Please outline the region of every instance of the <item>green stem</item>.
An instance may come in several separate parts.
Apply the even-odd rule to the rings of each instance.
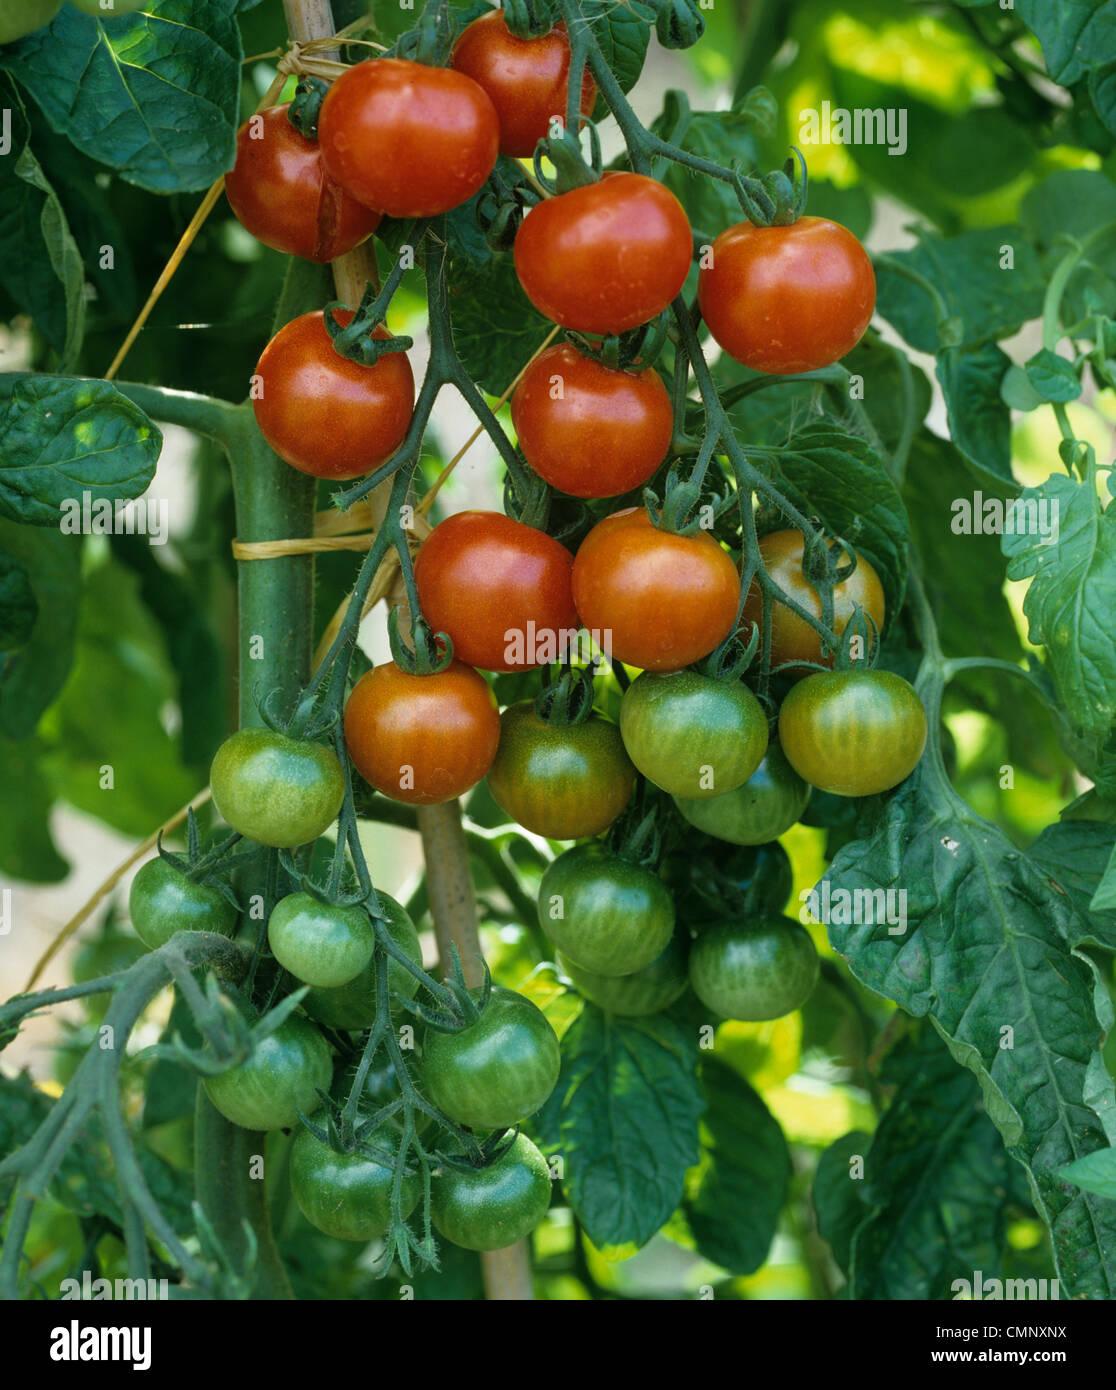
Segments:
[[[202,436],[214,439],[227,446],[236,433],[237,407],[225,401],[199,394],[157,386],[113,381],[113,386],[124,396],[142,409],[154,421],[178,425]],[[19,372],[0,374],[0,400],[10,398],[17,384],[25,380],[42,379],[42,374]],[[97,379],[71,378],[75,381]]]

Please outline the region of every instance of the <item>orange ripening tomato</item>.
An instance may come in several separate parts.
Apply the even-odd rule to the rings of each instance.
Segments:
[[[800,531],[789,529],[769,533],[759,539],[759,548],[766,570],[780,588],[821,621],[822,599],[803,572],[804,539]],[[838,635],[844,632],[857,604],[870,615],[879,631],[883,629],[885,614],[884,592],[876,571],[862,556],[858,556],[856,569],[845,579],[835,584],[833,594],[833,628]],[[771,665],[802,662],[823,663],[819,634],[786,605],[776,600],[772,605],[771,624]],[[754,579],[745,600],[742,616],[743,623],[754,621],[762,631],[762,598],[759,586]],[[839,563],[847,564],[850,558],[843,551]],[[832,654],[826,664],[833,665]]]
[[[576,554],[573,571],[573,596],[581,621],[616,659],[649,671],[679,670],[707,655],[731,632],[735,624],[740,597],[740,579],[731,557],[709,533],[681,536],[655,528],[644,508],[629,508],[605,518],[588,533]]]
[[[646,482],[667,457],[673,432],[673,412],[670,396],[658,374],[652,369],[636,372],[609,368],[565,342],[546,349],[527,368],[511,399],[511,417],[525,458],[543,479],[562,492],[581,498],[613,497],[627,492]]]
[[[405,437],[413,415],[415,380],[405,351],[386,352],[372,367],[345,358],[334,349],[321,310],[301,315],[280,329],[265,349],[256,368],[253,406],[260,431],[277,454],[298,470],[321,478],[343,480],[366,474],[392,456]],[[353,319],[351,310],[336,310],[336,319],[344,327]],[[379,325],[372,336],[386,339],[389,333]]]
[[[599,181],[547,199],[530,210],[517,233],[513,249],[515,269],[526,296],[543,315],[565,327],[588,334],[618,334],[650,321],[669,305],[682,288],[693,258],[693,239],[689,221],[680,203],[664,185],[649,177],[628,172],[610,172]]]
[[[353,764],[369,784],[395,801],[421,805],[441,804],[463,794],[483,778],[496,754],[501,728],[495,697],[483,678],[463,663],[454,660],[445,671],[428,675],[411,675],[392,662],[376,666],[357,682],[347,701],[344,718],[345,739]]]
[[[510,33],[501,10],[482,15],[467,26],[454,47],[450,66],[472,78],[488,94],[497,112],[500,130],[500,152],[517,157],[531,156],[539,140],[547,137],[551,118],[557,115],[564,122],[571,50],[565,25],[559,22],[550,32],[538,38],[522,39]],[[580,101],[580,113],[589,116],[596,100],[596,85],[587,67],[583,73]]]
[[[576,634],[579,624],[571,593],[572,556],[556,539],[494,511],[463,511],[443,520],[423,543],[415,560],[415,575],[421,611],[433,630],[450,635],[456,657],[480,669],[501,672],[534,668],[560,659],[561,649]]]
[[[464,73],[396,58],[376,58],[353,65],[334,82],[322,105],[317,129],[327,172],[358,201],[393,217],[427,217],[453,209],[471,198],[487,180],[498,155],[499,123],[493,103],[482,88]]]
[[[698,303],[713,339],[733,358],[753,370],[774,374],[792,374],[814,370],[837,362],[856,345],[869,325],[875,305],[875,278],[870,259],[858,239],[844,227],[824,219],[803,216],[790,226],[758,227],[745,220],[721,233],[711,245],[711,264],[699,272]]]
[[[238,129],[235,165],[225,176],[225,191],[234,215],[253,236],[273,249],[321,264],[350,252],[376,229],[381,215],[356,201],[326,175],[318,144],[304,137],[287,118],[288,105],[279,105],[254,115]]]

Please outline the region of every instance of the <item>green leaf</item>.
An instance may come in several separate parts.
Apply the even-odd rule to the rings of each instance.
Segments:
[[[1110,618],[1116,610],[1116,508],[1102,510],[1092,485],[1054,474],[1041,487],[1025,489],[1019,498],[1022,505],[1037,504],[1058,522],[1054,539],[1022,531],[1002,536],[1001,546],[1009,561],[1007,575],[1014,580],[1032,578],[1023,603],[1031,641],[1046,647],[1054,679],[1070,719],[1085,733],[1103,734],[1116,720],[1116,628]]]
[[[1039,39],[1050,77],[1057,83],[1068,86],[1079,80],[1097,56],[1111,53],[1116,17],[1110,0],[1016,0],[1015,7],[1019,16]]]
[[[894,457],[904,442],[909,446],[908,430],[917,431],[929,412],[932,398],[932,389],[926,374],[912,363],[903,351],[872,337],[866,337],[842,359],[842,365],[853,375],[860,376],[864,383],[863,408],[876,432],[879,443],[886,455]],[[832,395],[837,396],[838,388],[832,388]]]
[[[19,526],[0,518],[0,549],[28,574],[39,616],[25,643],[17,650],[9,650],[0,655],[0,731],[18,740],[32,734],[44,710],[59,692],[71,668],[81,587],[80,562],[81,540],[33,527]]]
[[[69,535],[81,532],[84,497],[88,493],[91,506],[103,499],[110,502],[140,496],[152,482],[163,436],[146,414],[107,382],[36,376],[18,380],[0,416],[0,431],[5,437],[5,452],[0,461],[0,514],[39,526],[67,526]]]
[[[707,1156],[694,1194],[685,1203],[685,1213],[698,1250],[705,1258],[738,1276],[752,1273],[765,1263],[788,1190],[791,1169],[789,1152],[781,1129],[753,1088],[728,1065],[707,1057],[702,1063],[701,1080],[707,1108],[702,1119],[702,1143]]]
[[[38,616],[38,604],[27,568],[20,560],[0,552],[0,661],[10,653],[25,645],[29,640]]]
[[[923,1027],[916,1042],[905,1040],[887,1058],[880,1079],[899,1088],[874,1134],[866,1160],[862,1199],[871,1212],[857,1227],[850,1242],[849,1297],[859,1300],[949,1299],[954,1278],[972,1278],[975,1269],[995,1278],[1001,1268],[1005,1236],[1009,1160],[1002,1140],[980,1104],[980,1091],[972,1075],[959,1067],[932,1029]]]
[[[1026,375],[1032,387],[1045,401],[1064,403],[1077,399],[1082,393],[1081,382],[1072,364],[1066,358],[1046,349],[1042,349],[1028,360],[1025,366]]]
[[[864,1185],[863,1162],[871,1144],[871,1135],[856,1129],[832,1143],[820,1156],[814,1174],[812,1197],[820,1234],[828,1242],[838,1266],[847,1273],[850,1263],[850,1248],[853,1235],[858,1225],[867,1218],[869,1213],[862,1196]],[[853,1176],[851,1164],[854,1159],[861,1160],[859,1177]]]
[[[1012,364],[1005,374],[1001,383],[1001,398],[1009,408],[1025,412],[1033,411],[1045,403],[1044,398],[1030,382],[1027,372],[1022,368]]]
[[[1060,1177],[1086,1191],[1094,1193],[1112,1200],[1116,1200],[1116,1149],[1110,1148],[1086,1156],[1062,1168],[1059,1172]]]
[[[0,816],[0,874],[7,878],[36,883],[53,883],[65,879],[71,866],[59,853],[51,835],[50,818],[53,798],[42,764],[42,751],[36,742],[25,738],[16,742],[0,736],[0,786],[19,789],[19,814]]]
[[[1116,851],[1116,825],[1098,820],[1070,818],[1058,821],[1044,829],[1027,848],[1028,857],[1048,874],[1051,885],[1069,894],[1081,915],[1090,923],[1091,931],[1086,940],[1116,951],[1116,904],[1116,900],[1104,902],[1099,888],[1112,870],[1113,856]]]
[[[767,130],[771,111],[757,99],[743,109],[726,112],[693,112],[675,143],[688,152],[728,167],[741,168],[745,173],[756,168],[760,160],[761,141]],[[741,221],[745,215],[735,192],[727,182],[714,179],[675,162],[664,162],[660,177],[684,206],[692,226],[713,237],[725,226]],[[652,124],[652,130],[668,139],[669,122],[662,115]]]
[[[203,10],[192,0],[156,0],[141,13],[115,17],[106,25],[66,4],[50,26],[0,50],[0,62],[35,100],[54,129],[68,138],[84,155],[119,172],[124,179],[156,193],[185,192],[206,189],[234,163],[242,48],[236,17],[239,0],[208,0]]]
[[[553,326],[533,308],[523,292],[510,255],[497,255],[487,265],[451,258],[449,276],[452,299],[454,344],[468,374],[489,394],[499,396],[526,364]]]
[[[946,348],[937,355],[936,371],[946,402],[950,433],[953,441],[981,480],[993,486],[1001,496],[1013,491],[1017,486],[1012,474],[1010,413],[1002,398],[1001,384],[1011,361],[995,343],[987,343],[977,348]]]
[[[582,0],[581,13],[591,24],[605,60],[625,93],[633,88],[643,69],[654,19],[654,9],[638,0],[628,0],[623,5],[610,0]]]
[[[1054,888],[1040,867],[958,798],[932,763],[925,763],[890,800],[872,835],[839,849],[827,876],[833,889],[906,892],[906,932],[892,936],[886,923],[830,924],[829,939],[864,984],[916,1016],[930,1015],[955,1059],[976,1074],[987,1110],[1012,1154],[1029,1169],[1037,1208],[1050,1227],[1060,1277],[1071,1296],[1111,1298],[1116,1290],[1116,1204],[1085,1194],[1069,1194],[1056,1174],[1063,1164],[1109,1144],[1100,1113],[1113,1113],[1112,1082],[1101,1074],[1099,1048],[1106,1026],[1098,1018],[1093,969],[1067,945],[1089,939],[1090,929],[1067,893]]]
[[[1091,909],[1096,912],[1116,910],[1116,844],[1114,844],[1110,857],[1101,880],[1090,902]],[[1110,944],[1112,949],[1116,949],[1116,929],[1114,929]]]
[[[621,1021],[588,1005],[562,1038],[562,1068],[558,1083],[538,1120],[544,1147],[564,1154],[566,1194],[591,1241],[601,1250],[644,1245],[665,1223],[682,1199],[686,1173],[698,1160],[698,1120],[704,1105],[696,1075],[697,1050],[690,1030],[662,1015]]]
[[[18,155],[7,153],[0,161],[0,283],[16,304],[32,317],[51,346],[58,353],[64,370],[73,365],[80,349],[85,321],[84,267],[60,201],[29,145],[29,128],[22,106],[8,78],[0,76],[0,104],[7,108],[12,119],[11,142]]]

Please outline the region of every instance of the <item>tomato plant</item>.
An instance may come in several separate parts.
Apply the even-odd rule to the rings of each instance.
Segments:
[[[251,1056],[240,1065],[206,1078],[204,1085],[210,1101],[232,1124],[251,1130],[269,1130],[291,1127],[298,1123],[298,1112],[311,1113],[321,1105],[318,1091],[328,1089],[332,1073],[331,1053],[327,1042],[313,1025],[300,1017],[292,1016],[257,1044]]]
[[[213,931],[227,933],[236,923],[238,915],[235,905],[217,889],[191,880],[175,866],[161,858],[146,863],[133,879],[129,894],[129,915],[136,933],[146,946],[153,948],[161,946],[178,930]]]
[[[757,768],[747,780],[733,791],[710,797],[674,797],[675,805],[689,824],[709,835],[740,845],[759,845],[775,839],[790,829],[801,816],[810,798],[811,788],[790,762],[779,743],[772,742],[769,746]]]
[[[215,806],[233,829],[265,845],[292,848],[315,839],[335,821],[344,797],[344,776],[336,756],[322,746],[266,728],[243,728],[228,738],[216,752],[209,775]]]
[[[358,1031],[372,1027],[378,1016],[378,971],[374,957],[353,977],[340,985],[311,988],[303,1001],[306,1012],[319,1023],[341,1030]],[[422,950],[414,924],[403,906],[382,889],[377,894],[388,937],[414,965],[422,965]],[[412,999],[418,988],[417,979],[395,958],[387,960],[388,986],[392,994]]]
[[[306,1129],[302,1129],[293,1143],[290,1156],[290,1188],[300,1210],[311,1224],[328,1235],[345,1240],[367,1242],[386,1233],[391,1223],[393,1168],[358,1152],[338,1153]],[[402,1206],[408,1216],[418,1202],[421,1190],[415,1175],[409,1175],[403,1182]]]
[[[561,957],[559,962],[580,995],[603,1010],[624,1017],[641,1017],[656,1014],[669,1007],[685,990],[688,982],[687,967],[687,944],[683,936],[676,933],[666,947],[650,964],[624,976],[607,976],[588,971]]]
[[[742,922],[718,923],[700,932],[689,954],[689,980],[700,1002],[725,1018],[747,1021],[760,1021],[778,1018],[802,1006],[816,984],[819,970],[817,952],[806,928],[791,919],[775,917]]]
[[[436,1227],[448,1240],[465,1249],[481,1251],[502,1249],[524,1238],[542,1221],[551,1200],[551,1176],[545,1158],[528,1137],[520,1133],[506,1152],[486,1167],[472,1169],[448,1168],[432,1183],[432,1215]]]
[[[371,961],[374,945],[374,933],[364,907],[348,907],[318,902],[310,893],[289,894],[275,905],[268,920],[268,939],[271,950],[279,964],[303,983],[327,989],[347,984],[360,974]]]

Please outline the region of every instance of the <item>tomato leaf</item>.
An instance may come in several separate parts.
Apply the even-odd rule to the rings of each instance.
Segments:
[[[1080,913],[1090,923],[1091,933],[1083,940],[1116,951],[1116,898],[1109,901],[1110,892],[1101,890],[1107,882],[1116,883],[1116,874],[1113,870],[1116,853],[1116,825],[1091,819],[1065,819],[1046,827],[1027,849],[1028,856],[1047,872],[1051,885],[1069,895]]]
[[[57,527],[68,518],[73,524],[66,534],[85,533],[84,506],[86,494],[90,505],[139,497],[151,484],[162,445],[162,434],[143,412],[108,382],[42,376],[18,380],[0,415],[0,430],[5,440],[5,451],[0,460],[0,515],[38,526]]]
[[[644,1245],[671,1216],[682,1197],[686,1173],[698,1160],[698,1119],[704,1106],[696,1075],[697,1049],[690,1031],[666,1016],[622,1020],[605,1014],[588,1003],[562,1039],[562,1068],[555,1090],[538,1118],[540,1142],[547,1151],[564,1155],[564,1191],[589,1237],[600,1250]]]
[[[1046,349],[1042,349],[1028,360],[1025,366],[1026,375],[1030,384],[1044,401],[1062,403],[1071,401],[1080,397],[1082,390],[1081,382],[1071,363],[1066,358]]]
[[[489,394],[499,396],[526,364],[552,327],[531,305],[521,288],[510,255],[494,256],[489,263],[479,263],[452,256],[450,270],[454,345],[469,375]]]
[[[852,1237],[857,1228],[870,1215],[863,1198],[863,1163],[871,1142],[871,1136],[864,1131],[854,1130],[834,1141],[820,1156],[814,1174],[812,1196],[819,1232],[828,1243],[839,1267],[845,1272],[849,1269]],[[857,1168],[852,1167],[859,1160]]]
[[[1090,1154],[1062,1168],[1058,1173],[1061,1178],[1076,1185],[1083,1190],[1116,1201],[1116,1147]]]
[[[654,19],[654,9],[638,0],[628,0],[623,5],[611,0],[583,0],[580,13],[591,23],[605,59],[625,94],[634,86],[643,69]]]
[[[1116,1290],[1116,1204],[1085,1193],[1068,1193],[1057,1172],[1067,1162],[1109,1144],[1116,1115],[1111,1079],[1105,1074],[1099,1046],[1112,1020],[1111,1002],[1090,961],[1072,949],[1092,934],[1070,895],[1054,887],[1043,869],[961,801],[932,766],[923,765],[892,798],[871,836],[839,849],[827,876],[831,889],[905,891],[907,930],[900,936],[871,921],[829,926],[830,941],[864,984],[916,1016],[930,1015],[955,1060],[976,1074],[987,1110],[1013,1156],[1028,1167],[1037,1209],[1050,1227],[1060,1278],[1072,1296],[1111,1298]]]
[[[1024,489],[1019,500],[1023,506],[1038,505],[1037,517],[1045,516],[1057,523],[1052,537],[1022,530],[1001,536],[1001,546],[1009,561],[1007,575],[1012,580],[1032,578],[1023,603],[1031,641],[1045,646],[1056,684],[1070,719],[1084,732],[1102,734],[1116,722],[1116,632],[1111,619],[1116,609],[1116,509],[1102,509],[1092,485],[1054,474],[1038,488]]]
[[[53,801],[53,791],[46,778],[41,748],[31,739],[15,741],[0,736],[0,785],[19,789],[19,814],[0,817],[0,872],[7,877],[33,883],[55,883],[66,877],[70,869],[69,863],[60,855],[52,837],[50,819]]]
[[[1116,845],[1115,843],[1101,880],[1090,902],[1090,907],[1096,912],[1116,910]],[[1109,943],[1112,949],[1116,949],[1116,938]],[[1116,937],[1116,931],[1112,934]]]
[[[752,1087],[729,1066],[706,1057],[700,1074],[707,1107],[700,1126],[705,1157],[693,1195],[685,1201],[685,1213],[700,1254],[735,1275],[753,1273],[765,1262],[788,1191],[791,1170],[789,1152],[781,1128]]]
[[[1011,361],[995,343],[989,343],[975,348],[949,347],[937,355],[936,373],[945,398],[952,440],[983,485],[994,487],[998,495],[1011,495],[1017,488],[1011,469],[1010,412],[1002,397],[1002,385]]]

